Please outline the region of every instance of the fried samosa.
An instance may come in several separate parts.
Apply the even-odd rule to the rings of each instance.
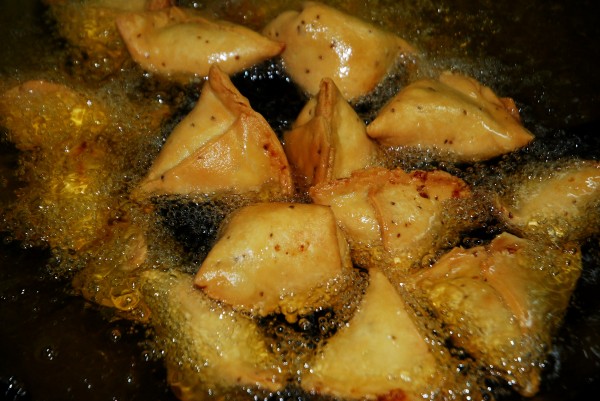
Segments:
[[[581,270],[581,255],[577,246],[561,249],[525,240],[503,232],[487,246],[480,246],[469,249],[456,248],[438,260],[432,268],[420,271],[411,279],[409,287],[417,293],[421,292],[435,314],[447,327],[454,345],[467,351],[483,369],[488,370],[491,375],[503,378],[524,396],[533,396],[539,389],[541,372],[551,345],[552,337],[562,320]]]
[[[168,138],[145,178],[134,193],[134,197],[142,197],[151,195],[174,194],[186,195],[196,194],[265,192],[276,195],[289,195],[294,191],[289,166],[281,144],[276,135],[263,117],[252,109],[247,98],[243,97],[232,83],[227,75],[215,65],[210,70],[208,81],[204,84],[200,98],[194,108],[175,128]]]
[[[337,226],[333,214],[328,207],[310,204],[278,203],[264,203],[244,207],[235,212],[222,231],[219,239],[202,264],[193,283],[212,298],[228,303],[238,310],[244,310],[263,316],[272,313],[282,313],[291,321],[298,315],[307,314],[319,308],[336,305],[336,293],[348,289],[352,268],[347,242],[343,234]]]
[[[548,242],[557,243],[576,240],[582,240],[594,233],[600,224],[600,163],[593,161],[580,161],[567,164],[562,163],[545,163],[520,177],[512,177],[515,182],[505,195],[497,198],[497,210],[501,219],[513,230],[529,237]]]
[[[382,168],[373,168],[354,172],[349,178],[334,181],[313,187],[310,191],[311,197],[315,203],[330,206],[338,222],[348,237],[353,250],[365,250],[370,256],[366,262],[355,261],[367,268],[376,259],[390,261],[398,270],[405,270],[420,262],[423,256],[445,245],[448,237],[454,237],[460,227],[455,224],[449,224],[443,213],[453,214],[452,209],[457,206],[450,202],[469,198],[471,193],[465,182],[445,172],[439,171],[415,171],[408,173],[400,169],[390,170]],[[386,256],[378,257],[378,248],[383,248]]]
[[[180,400],[198,400],[209,391],[215,395],[222,394],[237,386],[242,386],[271,391],[276,391],[284,386],[285,374],[281,372],[277,358],[269,350],[262,333],[251,319],[213,301],[193,285],[193,277],[183,273],[148,270],[141,275],[141,290],[151,314],[151,321],[158,335],[159,344],[165,349],[168,381]]]
[[[305,2],[301,11],[285,11],[268,24],[262,31],[268,38],[285,43],[285,49],[281,55],[286,71],[298,85],[311,95],[318,94],[321,78],[331,78],[348,101],[354,100],[372,91],[387,75],[402,55],[415,52],[413,48],[404,40],[373,25],[328,6],[317,2]]]
[[[533,135],[521,124],[519,114],[513,100],[509,98],[500,98],[488,87],[467,76],[446,72],[441,74],[438,80],[430,79],[421,79],[405,87],[380,111],[378,115],[367,127],[367,134],[385,146],[415,147],[422,149],[432,149],[455,161],[464,162],[473,162],[485,160],[513,151],[526,145],[534,139]]]
[[[377,269],[369,270],[369,285],[356,313],[349,322],[324,344],[311,364],[309,372],[301,378],[301,386],[309,392],[349,399],[384,399],[390,393],[398,395],[401,400],[421,400],[424,394],[432,395],[451,375],[439,366],[425,339],[413,321],[410,308],[382,272]]]
[[[284,44],[269,39],[243,26],[223,21],[214,21],[204,18],[196,10],[174,7],[170,7],[162,10],[128,13],[117,18],[117,27],[133,59],[145,70],[178,80],[189,80],[195,77],[206,77],[212,65],[217,64],[227,74],[235,73],[279,54],[283,50]]]
[[[349,176],[353,171],[373,166],[377,163],[378,147],[367,135],[365,124],[342,96],[332,79],[325,78],[321,82],[318,95],[309,101],[303,109],[294,124],[293,129],[284,135],[284,149],[297,179],[303,185],[307,187],[331,180]]]

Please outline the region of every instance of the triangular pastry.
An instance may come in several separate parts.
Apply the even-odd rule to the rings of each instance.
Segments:
[[[581,271],[581,254],[577,247],[570,249],[557,249],[522,239],[507,233],[497,236],[488,246],[480,246],[468,249],[456,248],[438,260],[432,268],[423,270],[415,275],[409,282],[414,291],[422,292],[437,317],[447,327],[455,345],[469,353],[481,367],[485,367],[493,375],[502,377],[524,396],[533,396],[539,389],[541,371],[555,331],[560,325],[571,295]]]
[[[174,7],[170,7],[162,10],[128,13],[117,17],[117,26],[132,58],[145,70],[178,79],[208,76],[211,65],[218,64],[222,70],[228,74],[235,73],[279,54],[283,50],[284,44],[269,39],[246,27],[224,21],[213,21],[203,17],[196,10]]]
[[[356,313],[349,322],[324,344],[311,364],[309,372],[302,376],[301,384],[304,389],[314,393],[349,399],[384,399],[387,394],[403,394],[397,399],[408,400],[421,400],[424,394],[432,394],[444,381],[444,368],[438,364],[425,339],[413,321],[413,317],[410,308],[382,272],[377,269],[369,270],[369,285]]]
[[[165,272],[157,270],[150,270],[142,273],[140,280],[143,299],[150,311],[150,319],[166,352],[167,378],[181,400],[197,400],[200,394],[206,394],[209,389],[216,394],[225,394],[227,390],[240,385],[273,391],[283,388],[286,375],[280,371],[278,357],[270,352],[264,336],[254,321],[249,318],[213,301],[194,286],[192,276],[179,272]]]
[[[402,89],[396,96],[387,103],[377,116],[367,127],[367,134],[385,146],[401,146],[435,150],[455,161],[470,162],[485,160],[511,152],[528,144],[534,137],[520,122],[519,114],[511,98],[498,98],[492,90],[473,79],[462,75],[445,72],[437,79],[423,79],[416,81]]]
[[[186,194],[241,193],[265,191],[281,195],[288,195],[293,192],[293,188],[289,166],[282,147],[276,135],[263,117],[252,109],[247,99],[238,92],[226,74],[215,66],[210,71],[209,78],[203,87],[200,98],[193,110],[176,126],[164,145],[145,178],[136,191],[136,195]]]
[[[354,256],[357,250],[371,256],[368,261],[354,261],[364,266],[375,265],[375,258],[385,261],[396,270],[403,271],[421,262],[421,258],[430,252],[435,252],[447,244],[447,238],[456,236],[460,224],[449,224],[443,214],[454,215],[456,206],[450,202],[469,198],[472,192],[464,181],[445,172],[438,170],[428,172],[416,170],[408,173],[400,169],[390,170],[382,168],[372,168],[354,172],[349,178],[332,181],[311,188],[310,193],[313,202],[331,207],[338,223],[348,237]]]
[[[286,70],[295,82],[311,95],[317,95],[321,78],[331,78],[347,100],[354,100],[372,91],[387,75],[401,55],[415,51],[406,41],[395,35],[355,17],[318,2],[304,2],[301,11],[285,11],[268,24],[262,32],[273,40],[285,42],[285,49],[281,55]]]
[[[510,177],[514,182],[505,195],[497,197],[496,210],[503,221],[513,230],[526,236],[548,242],[559,243],[564,241],[581,240],[592,234],[600,224],[600,163],[593,161],[579,161],[564,166],[545,162],[532,173],[525,174],[521,177]]]
[[[308,187],[326,181],[349,176],[353,171],[373,166],[377,163],[378,147],[367,135],[365,124],[342,96],[332,79],[325,78],[321,82],[318,96],[310,100],[303,109],[294,124],[293,129],[284,135],[284,148],[297,180]]]
[[[211,297],[232,305],[235,309],[248,311],[261,315],[273,313],[283,313],[293,320],[296,315],[310,313],[320,308],[333,305],[340,290],[346,288],[352,267],[347,243],[343,234],[336,225],[335,219],[329,208],[320,205],[287,203],[260,203],[239,209],[222,229],[220,237],[202,264],[195,278],[195,284]]]

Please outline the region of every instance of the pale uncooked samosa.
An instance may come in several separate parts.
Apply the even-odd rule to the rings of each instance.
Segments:
[[[437,79],[421,79],[405,87],[381,110],[376,118],[367,127],[367,134],[385,146],[415,147],[422,149],[432,149],[456,161],[471,162],[486,160],[513,151],[526,145],[533,140],[533,135],[521,124],[519,114],[513,100],[509,98],[500,98],[488,87],[467,76],[445,72]]]
[[[276,135],[263,117],[252,109],[247,99],[241,95],[224,72],[215,66],[210,71],[209,78],[203,87],[200,98],[193,110],[178,124],[168,138],[145,178],[135,192],[134,196],[142,196],[168,194],[196,194],[266,192],[277,195],[289,195],[294,191],[289,166],[282,147]]]
[[[284,313],[289,320],[294,320],[299,315],[311,313],[320,308],[334,306],[340,292],[348,289],[352,271],[352,265],[346,240],[329,208],[322,205],[285,203],[262,203],[242,208],[235,212],[220,233],[220,237],[202,264],[195,278],[195,284],[211,297],[227,303],[235,308],[264,316],[273,313]]]
[[[319,85],[322,78],[331,78],[347,100],[354,100],[372,91],[387,75],[402,55],[414,52],[413,48],[404,40],[369,23],[318,2],[305,2],[301,11],[285,11],[268,24],[262,32],[271,39],[285,43],[285,49],[281,55],[286,70],[295,82],[312,96],[319,92]]]
[[[377,163],[378,147],[367,135],[365,124],[342,96],[332,79],[325,78],[321,82],[318,96],[310,100],[303,109],[294,124],[293,129],[284,135],[284,149],[297,180],[307,187],[338,178],[348,177],[353,171],[373,166]]]
[[[283,50],[284,44],[269,39],[243,26],[223,21],[214,21],[204,18],[196,10],[174,7],[170,7],[161,10],[129,13],[117,17],[117,27],[133,59],[145,70],[177,79],[188,79],[207,76],[212,65],[218,64],[222,70],[228,74],[232,74],[277,55]]]

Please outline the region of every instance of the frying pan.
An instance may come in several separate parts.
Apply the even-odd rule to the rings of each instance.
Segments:
[[[398,1],[393,7],[405,7],[405,14],[414,17],[401,22],[411,39],[417,40],[433,63],[441,67],[461,64],[500,94],[513,97],[520,108],[524,123],[538,136],[530,150],[539,158],[549,160],[563,156],[573,156],[600,160],[600,81],[596,61],[600,55],[598,14],[593,0],[532,0],[528,2],[469,0],[424,2]],[[0,400],[175,400],[165,381],[165,373],[160,361],[147,345],[145,328],[122,321],[111,321],[105,310],[87,303],[70,291],[70,283],[53,276],[47,266],[51,262],[48,250],[26,247],[11,241],[9,233],[3,231],[0,248]],[[558,333],[545,370],[541,392],[534,397],[534,401],[583,400],[600,387],[600,239],[594,236],[584,243],[584,270],[572,299],[563,327]],[[41,56],[54,44],[49,26],[43,20],[44,7],[36,0],[0,0],[0,79],[7,79],[16,69],[33,72],[53,67]],[[10,199],[15,184],[11,177],[16,165],[16,152],[9,143],[0,142],[0,208]],[[521,400],[518,396],[507,394],[500,399]],[[223,4],[233,7],[242,2],[232,1]],[[366,5],[386,2],[366,1]]]

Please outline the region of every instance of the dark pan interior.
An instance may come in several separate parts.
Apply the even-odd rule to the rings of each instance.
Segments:
[[[491,66],[489,75],[502,72],[502,78],[489,77],[499,91],[513,97],[521,108],[525,123],[539,138],[536,151],[540,157],[550,159],[569,155],[600,160],[600,79],[596,62],[600,57],[598,14],[594,0],[513,2],[505,1],[446,0],[432,5],[424,1],[422,7],[409,2],[398,2],[398,7],[406,3],[423,14],[414,29],[428,29],[450,43],[466,43],[464,58],[474,59],[483,73]],[[17,243],[5,241],[0,246],[0,399],[20,401],[61,400],[175,400],[165,382],[165,372],[145,343],[145,329],[122,321],[109,321],[108,313],[83,301],[69,292],[69,283],[53,277],[46,268],[49,254],[45,250],[23,248]],[[586,241],[583,274],[575,293],[563,327],[558,335],[548,363],[541,392],[533,401],[583,400],[600,386],[600,237]],[[0,0],[0,79],[6,79],[16,68],[45,69],[44,61],[36,58],[51,41],[48,28],[42,19],[43,7],[35,1]],[[0,142],[0,170],[5,175],[16,163],[15,153],[10,144]],[[0,208],[10,197],[10,188],[5,177],[0,177]],[[437,59],[444,60],[446,51],[441,40],[427,49]]]

